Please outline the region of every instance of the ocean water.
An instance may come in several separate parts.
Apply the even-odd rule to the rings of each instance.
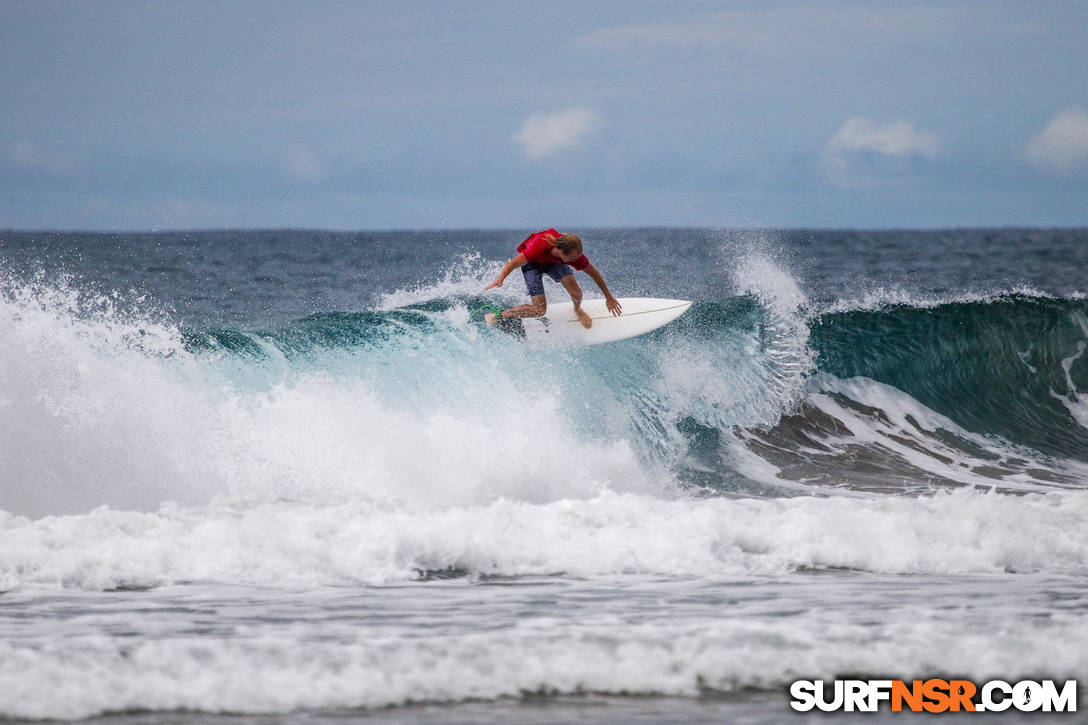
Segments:
[[[86,719],[101,723],[458,722],[727,722],[836,721],[789,710],[788,684],[796,679],[872,678],[1073,679],[1088,678],[1088,230],[808,231],[672,229],[576,230],[616,295],[694,299],[686,316],[648,336],[597,347],[530,346],[481,325],[473,311],[486,302],[519,303],[525,292],[516,272],[500,291],[482,291],[528,230],[339,233],[284,231],[99,234],[0,231],[0,720]],[[915,721],[910,715],[888,713],[869,720]]]

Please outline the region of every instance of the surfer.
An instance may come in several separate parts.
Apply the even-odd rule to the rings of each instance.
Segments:
[[[516,268],[521,268],[531,302],[485,315],[485,323],[496,327],[504,320],[543,316],[547,308],[542,278],[545,274],[561,284],[571,297],[576,314],[585,328],[592,327],[592,317],[581,308],[582,292],[574,276],[574,270],[584,271],[594,281],[604,294],[607,308],[615,317],[622,313],[621,304],[610,292],[600,272],[584,255],[580,238],[572,234],[560,234],[554,229],[548,229],[528,236],[517,248],[518,254],[506,263],[498,277],[484,288],[489,289],[502,286],[507,276]]]

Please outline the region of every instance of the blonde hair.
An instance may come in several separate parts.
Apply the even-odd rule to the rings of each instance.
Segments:
[[[566,254],[574,253],[579,255],[582,254],[582,242],[579,237],[573,234],[565,234],[554,240],[554,246],[562,252]]]

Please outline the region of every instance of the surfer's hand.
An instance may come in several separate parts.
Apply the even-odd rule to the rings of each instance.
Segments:
[[[490,289],[496,287],[502,287],[504,282],[503,278],[498,278],[492,282],[485,287],[485,290]]]
[[[610,296],[606,298],[606,307],[614,316],[618,316],[622,314],[622,309],[620,303],[615,297]]]

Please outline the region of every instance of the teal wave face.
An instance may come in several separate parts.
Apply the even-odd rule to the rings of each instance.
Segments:
[[[808,339],[799,342],[815,353],[815,364],[802,374],[827,373],[841,379],[863,377],[890,385],[975,433],[995,435],[1051,455],[1088,460],[1088,432],[1071,413],[1088,386],[1088,356],[1080,355],[1088,341],[1088,301],[1010,295],[987,300],[943,303],[928,307],[897,306],[818,314],[807,320]],[[470,327],[463,313],[479,300],[444,299],[387,311],[335,312],[311,315],[274,330],[250,332],[233,329],[186,330],[183,335],[186,346],[195,353],[219,352],[256,361],[273,353],[301,364],[318,364],[330,354],[355,359],[363,368],[377,356],[387,365],[395,363],[398,346],[415,356],[421,348],[454,353],[446,363],[472,377],[483,373],[479,366],[488,356],[460,356],[444,347],[449,338],[463,338]],[[633,343],[595,351],[574,348],[563,353],[596,370],[591,372],[600,383],[642,393],[655,386],[659,356],[684,354],[692,369],[717,371],[724,385],[738,375],[758,387],[787,368],[810,364],[794,349],[783,349],[782,329],[753,296],[740,296],[714,302],[700,302],[676,322]],[[722,410],[726,400],[712,401],[714,416],[694,399],[686,401],[693,409],[666,410],[664,417],[717,426],[775,424],[775,411],[763,411],[754,418],[741,411]],[[488,330],[480,333],[500,360],[521,345]],[[457,309],[463,312],[455,322],[444,316]],[[774,403],[788,406],[787,395]]]
[[[1088,343],[1088,301],[1014,295],[917,307],[900,304],[871,309],[815,313],[777,311],[750,294],[696,304],[679,320],[642,338],[596,348],[540,349],[487,328],[469,314],[479,299],[442,298],[391,310],[315,314],[266,332],[223,329],[184,332],[185,346],[197,355],[228,356],[260,381],[267,363],[268,382],[280,380],[287,369],[362,381],[393,409],[449,407],[486,418],[488,408],[522,416],[519,392],[547,379],[577,435],[599,442],[629,440],[643,460],[659,463],[685,483],[717,489],[759,492],[765,477],[742,464],[752,454],[777,470],[775,478],[876,489],[1017,480],[1072,485],[1080,478],[1045,461],[1088,461],[1088,361],[1082,353]]]
[[[970,430],[984,434],[994,434],[1049,454],[1088,460],[1088,433],[1071,412],[1088,389],[1088,360],[1082,353],[1088,338],[1088,301],[1018,296],[1008,296],[987,301],[947,303],[928,308],[902,306],[827,314],[817,318],[812,326],[811,345],[817,351],[820,369],[841,378],[863,376],[891,385]]]
[[[410,330],[423,333],[433,330],[435,326],[432,320],[419,312],[405,310],[386,312],[331,312],[311,315],[272,331],[249,332],[232,328],[187,329],[183,331],[184,344],[192,352],[221,352],[259,359],[266,353],[268,345],[286,357],[296,357],[323,350],[359,350],[380,345]]]

